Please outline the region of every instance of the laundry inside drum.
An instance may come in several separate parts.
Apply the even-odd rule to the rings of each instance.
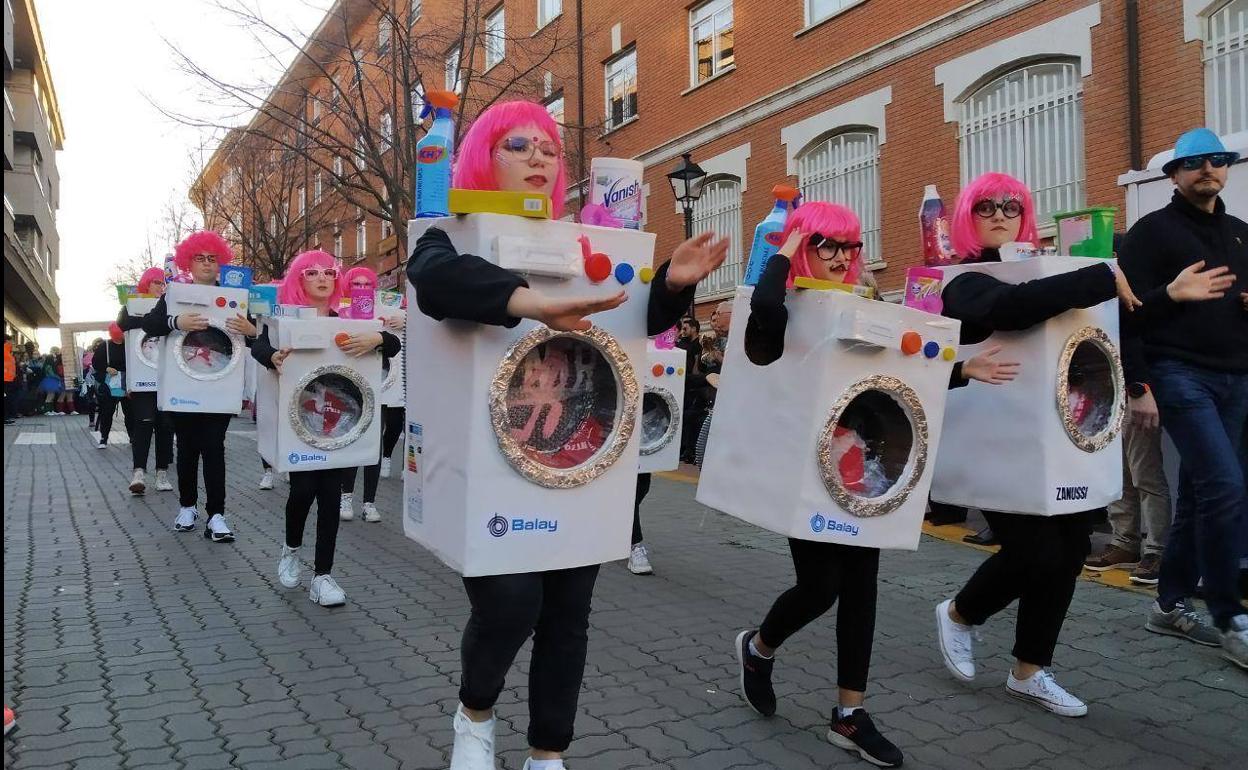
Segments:
[[[160,346],[160,338],[144,334],[140,344],[139,356],[144,362],[150,366],[155,367],[158,361]]]
[[[359,386],[350,379],[340,374],[326,373],[313,378],[299,394],[299,418],[304,426],[312,435],[326,439],[336,439],[347,435],[360,424],[363,414],[363,394]]]
[[[184,363],[191,372],[206,375],[216,374],[225,370],[229,365],[233,355],[233,343],[229,335],[220,329],[213,327],[186,333],[181,346],[181,353]]]
[[[1071,357],[1067,380],[1068,385],[1067,402],[1070,412],[1071,422],[1084,437],[1093,437],[1107,430],[1113,416],[1117,394],[1114,385],[1114,369],[1111,360],[1103,348],[1091,341],[1083,341],[1077,345]]]
[[[852,399],[843,411],[833,430],[829,462],[834,463],[832,472],[846,491],[858,497],[874,498],[883,496],[901,480],[907,468],[915,440],[912,424],[906,412],[892,396],[879,390],[867,390]]]
[[[509,435],[520,447],[525,456],[537,463],[553,469],[573,468],[591,460],[608,442],[619,418],[620,388],[612,365],[599,348],[579,338],[561,336],[533,346],[519,363],[508,384],[506,406]]]

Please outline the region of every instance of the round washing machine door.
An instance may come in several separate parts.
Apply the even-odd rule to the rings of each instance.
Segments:
[[[508,463],[527,479],[548,488],[570,488],[582,485],[604,473],[622,454],[634,431],[639,387],[628,356],[613,337],[598,328],[583,332],[557,332],[543,326],[523,336],[507,350],[490,386],[490,418],[500,448]]]
[[[358,440],[368,429],[373,421],[376,396],[368,382],[355,370],[343,365],[326,365],[311,370],[296,383],[288,408],[287,418],[297,437],[308,445],[324,451],[340,450]]]
[[[652,455],[666,448],[679,432],[681,419],[680,414],[680,406],[670,390],[646,385],[642,399],[641,434],[640,453],[645,456]]]
[[[138,359],[146,365],[154,369],[158,367],[161,337],[153,337],[144,333],[141,340],[137,353]]]
[[[239,366],[247,350],[240,336],[232,334],[217,326],[210,326],[202,330],[179,333],[173,340],[173,354],[180,370],[190,378],[201,381],[213,381],[223,379]]]
[[[840,508],[849,514],[860,517],[880,516],[894,511],[904,503],[922,475],[928,457],[928,425],[926,415],[916,392],[895,376],[877,375],[862,380],[849,387],[834,403],[817,445],[817,463],[826,489]]]
[[[1100,328],[1086,327],[1074,333],[1066,342],[1059,357],[1056,390],[1056,406],[1066,434],[1077,447],[1089,453],[1103,449],[1115,439],[1121,429],[1125,414],[1125,384],[1119,353],[1109,336]]]

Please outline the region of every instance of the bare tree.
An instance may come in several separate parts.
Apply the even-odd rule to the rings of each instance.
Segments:
[[[105,280],[110,288],[119,284],[135,285],[144,271],[153,266],[163,266],[165,256],[172,252],[177,243],[202,225],[200,219],[187,199],[176,193],[171,194],[147,229],[144,246],[136,253],[126,256],[114,263]]]
[[[401,255],[406,253],[406,221],[412,216],[416,146],[428,126],[418,117],[425,86],[442,88],[447,78],[458,76],[461,99],[455,127],[462,132],[468,120],[501,98],[544,99],[551,84],[544,74],[562,57],[575,56],[575,40],[550,28],[537,35],[494,33],[486,29],[484,15],[497,0],[463,0],[455,18],[436,20],[415,18],[413,0],[337,0],[311,37],[282,27],[244,0],[221,0],[219,6],[252,33],[275,69],[285,70],[278,83],[243,84],[221,80],[175,46],[174,52],[180,67],[203,87],[206,101],[226,117],[165,113],[177,121],[204,129],[227,130],[232,116],[252,115],[249,123],[235,129],[246,138],[277,149],[277,175],[286,164],[328,180],[338,194],[320,204],[336,209],[325,220],[351,221],[352,209],[390,223]],[[506,56],[488,68],[476,64],[486,60],[486,50],[501,47]],[[289,66],[282,66],[282,51],[298,51]],[[569,147],[570,155],[581,154],[583,147]]]

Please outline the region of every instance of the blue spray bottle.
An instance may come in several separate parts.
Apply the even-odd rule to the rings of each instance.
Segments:
[[[433,113],[433,125],[417,145],[415,177],[415,216],[419,218],[430,217],[444,217],[449,215],[449,191],[451,182],[454,136],[453,111],[458,104],[458,97],[451,91],[431,91],[426,94],[425,104],[421,113],[422,119]]]
[[[799,193],[796,188],[786,185],[776,185],[772,192],[776,200],[773,209],[764,220],[757,225],[743,281],[744,285],[751,286],[756,285],[762,274],[770,257],[776,253],[782,244],[780,239],[783,232],[789,211],[796,207]]]

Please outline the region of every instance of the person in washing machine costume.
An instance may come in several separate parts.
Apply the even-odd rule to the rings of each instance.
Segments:
[[[833,744],[857,753],[878,766],[895,767],[904,761],[900,750],[880,734],[863,706],[874,636],[879,549],[790,538],[789,543],[797,584],[777,598],[760,627],[743,631],[735,638],[743,693],[753,710],[768,718],[776,712],[776,699],[771,680],[775,652],[788,638],[828,611],[840,599],[837,621],[839,702],[828,735]],[[756,365],[768,365],[782,357],[789,312],[785,306],[786,291],[798,276],[867,287],[873,283],[861,259],[861,229],[858,217],[847,207],[823,202],[809,202],[793,211],[786,223],[783,246],[768,262],[753,294],[744,343],[747,357]],[[883,476],[876,449],[861,437],[881,434],[866,425],[852,426],[841,424],[834,429],[834,447],[841,478],[851,491],[869,496],[883,492],[872,490]],[[999,348],[993,348],[967,361],[955,364],[950,387],[965,385],[969,377],[994,385],[1013,380],[1019,365],[994,360]]]
[[[174,530],[181,532],[194,531],[197,518],[197,476],[201,457],[206,495],[205,512],[208,518],[204,536],[218,543],[233,542],[235,538],[225,519],[225,438],[232,413],[179,412],[171,414],[177,443],[177,470],[180,508],[174,523]],[[191,234],[175,248],[174,261],[180,271],[189,273],[194,284],[210,286],[217,285],[220,267],[233,261],[233,251],[220,235],[211,231],[199,231]],[[167,336],[173,330],[198,331],[209,328],[208,319],[199,313],[186,313],[171,317],[163,294],[154,308],[143,318],[141,329],[151,337]],[[245,315],[239,314],[225,322],[229,330],[246,336],[248,346],[259,330]],[[228,354],[200,347],[199,354],[210,357]]]
[[[599,565],[571,569],[462,579],[472,607],[461,645],[463,671],[451,763],[452,770],[495,770],[493,708],[516,655],[529,636],[536,632],[530,672],[528,741],[531,750],[525,770],[560,770],[563,754],[572,741],[578,696],[584,670],[591,597]],[[625,291],[603,298],[551,298],[531,289],[520,276],[474,255],[458,254],[444,231],[432,227],[416,242],[407,270],[421,312],[437,320],[456,319],[511,328],[527,317],[560,331],[587,330],[592,325],[586,316],[621,305]],[[560,133],[544,107],[533,102],[516,101],[497,104],[485,111],[466,132],[456,159],[453,184],[458,188],[535,192],[550,195],[554,217],[561,216],[566,177]],[[689,306],[698,282],[724,261],[729,243],[708,233],[683,243],[656,273],[650,287],[647,326],[652,335],[671,327]],[[524,383],[535,400],[553,377],[593,378],[594,374],[566,355],[551,355],[529,367]],[[550,427],[550,417],[531,427],[538,432]]]
[[[279,582],[286,588],[294,588],[300,583],[300,564],[297,551],[302,545],[303,531],[313,503],[317,506],[317,534],[313,577],[308,598],[323,607],[338,606],[345,603],[345,593],[331,575],[340,518],[340,507],[344,469],[290,472],[288,497],[285,509],[285,539],[278,567]],[[290,264],[279,288],[278,300],[282,305],[315,306],[318,316],[336,316],[343,290],[343,282],[334,257],[326,252],[317,250],[300,253]],[[350,355],[361,356],[379,348],[385,358],[397,355],[401,347],[398,337],[386,331],[349,335],[338,345]],[[335,393],[327,389],[316,397],[303,403],[302,408],[319,414],[327,434],[344,411]],[[256,362],[280,374],[291,349],[274,349],[267,329],[259,335],[251,350]]]
[[[1048,670],[1077,579],[1090,548],[1091,519],[1086,513],[1045,516],[983,511],[1002,547],[985,560],[957,596],[936,606],[938,642],[946,668],[958,679],[971,682],[975,675],[972,630],[1018,599],[1014,663],[1006,682],[1007,693],[1060,715],[1076,717],[1087,713],[1087,705],[1058,685]],[[1128,311],[1141,305],[1122,274],[1111,261],[1066,273],[1013,285],[982,273],[968,272],[951,279],[942,292],[944,315],[961,321],[962,342],[967,345],[996,331],[1022,331],[1075,308],[1090,308],[1117,296]],[[987,173],[971,181],[958,195],[952,223],[952,243],[958,254],[980,261],[1000,261],[999,248],[1009,242],[1037,242],[1034,205],[1026,184],[1003,173]],[[958,452],[957,446],[941,446],[941,452]],[[1082,394],[1072,391],[1074,401],[1083,401]]]
[[[171,415],[157,408],[157,393],[153,391],[138,391],[127,394],[130,405],[126,422],[131,444],[134,473],[128,489],[134,494],[144,494],[146,486],[144,477],[153,436],[156,440],[155,461],[156,475],[155,486],[158,491],[168,491],[173,489],[167,475],[167,470],[173,459],[174,430]],[[150,267],[143,273],[137,285],[138,294],[163,296],[166,286],[165,271],[159,267]],[[132,317],[123,303],[116,322],[123,332],[142,328],[144,316]]]

